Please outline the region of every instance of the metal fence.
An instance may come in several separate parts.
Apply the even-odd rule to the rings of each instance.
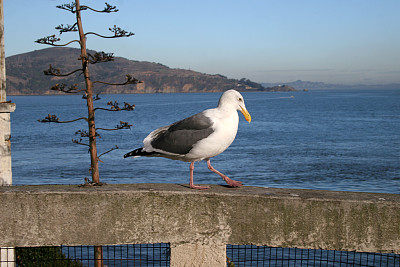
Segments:
[[[68,266],[70,267],[95,266],[95,246],[61,246],[57,247],[18,247],[14,249],[14,259],[1,259],[0,263],[4,266],[8,263],[14,262],[16,266],[33,267],[39,266],[52,267],[61,267]],[[138,244],[107,246],[102,246],[102,261],[104,266],[112,267],[113,266],[152,266],[161,267],[170,265],[170,246],[166,243],[160,243],[158,244]]]
[[[227,267],[280,266],[296,267],[299,266],[330,266],[334,267],[339,266],[366,266],[370,267],[374,266],[400,267],[400,255],[394,254],[366,253],[341,251],[304,249],[292,248],[279,248],[264,246],[242,245],[227,245]],[[2,248],[2,250],[13,250],[13,258],[1,258],[0,262],[0,266],[13,266],[7,263],[15,264],[15,266],[33,266],[59,267],[68,266],[72,267],[91,266],[95,266],[94,246],[60,246],[58,247],[32,247]],[[141,244],[106,246],[102,246],[103,254],[103,262],[104,266],[170,266],[170,246],[167,242],[158,244]]]
[[[366,266],[373,267],[377,266],[400,267],[400,255],[394,254],[366,253],[344,251],[326,250],[303,249],[293,248],[279,248],[264,246],[242,245],[228,245],[227,250],[228,266],[242,267],[253,266],[285,266],[289,267],[306,266],[341,266],[339,267],[348,266]]]

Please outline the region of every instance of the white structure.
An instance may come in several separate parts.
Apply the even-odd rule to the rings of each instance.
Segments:
[[[5,63],[4,40],[4,23],[3,4],[3,0],[0,0],[0,185],[12,185],[11,156],[11,146],[10,139],[11,135],[10,126],[10,113],[15,110],[15,103],[7,103],[6,96],[6,78]]]
[[[10,113],[15,110],[15,103],[8,103],[6,99],[6,76],[4,42],[4,23],[3,0],[0,0],[0,186],[5,185],[12,185],[11,153],[11,144],[10,140],[11,136],[10,125]],[[10,248],[0,248],[0,267],[11,267],[15,266],[14,261],[15,256],[14,253],[14,249]]]

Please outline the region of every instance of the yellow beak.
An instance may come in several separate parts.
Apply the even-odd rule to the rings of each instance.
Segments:
[[[241,112],[244,116],[247,122],[248,121],[250,124],[251,120],[251,116],[247,110],[248,109],[244,108],[240,107],[241,111],[240,109]]]

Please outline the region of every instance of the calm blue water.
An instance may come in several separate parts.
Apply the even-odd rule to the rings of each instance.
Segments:
[[[242,181],[245,185],[271,187],[400,193],[400,90],[360,91],[347,91],[341,90],[280,93],[244,93],[246,105],[252,116],[252,123],[248,123],[241,117],[238,134],[233,144],[222,154],[212,159],[213,166],[233,179]],[[50,114],[57,114],[62,121],[86,116],[85,103],[79,96],[9,96],[8,98],[17,104],[17,109],[12,115],[12,138],[13,184],[82,184],[85,177],[90,177],[88,148],[71,143],[76,131],[86,126],[84,121],[67,124],[44,124],[36,121]],[[198,93],[188,94],[103,95],[102,100],[95,103],[99,106],[111,100],[136,104],[134,112],[112,112],[100,111],[96,113],[97,127],[113,128],[120,120],[131,122],[133,129],[103,133],[98,142],[100,153],[118,145],[120,149],[104,155],[100,167],[101,182],[110,183],[168,183],[189,184],[189,164],[162,158],[148,158],[122,159],[125,153],[141,146],[143,138],[154,129],[217,105],[220,93]],[[205,162],[195,163],[194,181],[201,184],[224,184],[221,178],[208,170]]]

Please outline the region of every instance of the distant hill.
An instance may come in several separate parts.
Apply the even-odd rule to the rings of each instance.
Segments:
[[[290,86],[295,88],[299,90],[308,90],[335,89],[400,89],[400,84],[388,84],[370,85],[360,84],[352,85],[336,84],[332,84],[320,82],[314,82],[298,80],[293,82],[289,82],[281,83],[286,86]],[[266,87],[270,88],[271,87],[282,86],[281,84],[277,83],[262,83],[263,86]]]
[[[144,82],[136,85],[113,86],[95,83],[95,93],[162,93],[185,92],[216,92],[234,89],[241,91],[273,91],[277,88],[266,88],[259,84],[246,79],[237,80],[228,78],[220,74],[213,75],[182,69],[173,69],[161,64],[157,63],[130,60],[120,57],[115,57],[115,60],[111,62],[95,64],[90,66],[91,77],[93,81],[99,80],[111,83],[125,82],[125,75],[128,74]],[[78,74],[67,77],[63,77],[45,76],[42,71],[48,69],[50,64],[55,68],[60,69],[61,73],[66,73],[79,68],[81,63],[78,59],[80,54],[80,50],[73,48],[49,48],[12,56],[6,58],[7,90],[7,95],[34,95],[55,94],[59,93],[50,89],[55,83],[77,84],[82,88],[84,88],[83,78]]]

